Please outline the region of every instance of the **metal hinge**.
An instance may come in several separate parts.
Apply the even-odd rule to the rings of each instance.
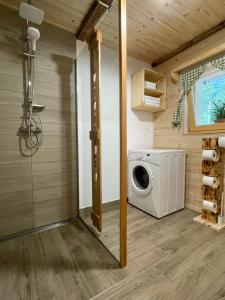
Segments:
[[[98,0],[98,3],[106,8],[107,8],[107,9],[110,13],[112,10],[112,5],[109,5],[104,2],[100,0]]]

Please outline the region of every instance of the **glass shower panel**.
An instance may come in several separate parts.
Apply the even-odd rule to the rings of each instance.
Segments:
[[[119,102],[119,55],[118,32],[118,6],[117,1],[113,1],[112,11],[107,13],[98,24],[98,29],[102,32],[101,55],[100,61],[101,63],[100,102],[101,140],[101,157],[102,191],[102,231],[100,232],[94,227],[91,219],[92,203],[92,183],[91,174],[92,170],[91,157],[91,143],[89,137],[89,132],[91,128],[91,107],[90,103],[91,99],[90,70],[90,53],[87,45],[78,42],[79,54],[77,61],[78,122],[79,158],[79,213],[81,218],[85,223],[116,258],[119,259],[120,223],[120,125]]]

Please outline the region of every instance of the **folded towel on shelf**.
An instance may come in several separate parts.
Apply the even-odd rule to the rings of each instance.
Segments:
[[[156,102],[160,102],[160,98],[156,97],[150,96],[145,95],[144,98],[145,101],[151,101]]]
[[[155,85],[157,84],[152,82],[146,81],[145,80],[144,85],[146,88],[147,88],[156,90],[157,86]]]
[[[158,103],[145,102],[145,105],[154,106],[160,107],[160,104]]]
[[[148,100],[144,100],[144,101],[147,105],[148,103],[151,104],[151,103],[155,104],[159,104],[160,106],[160,101]]]
[[[160,104],[152,103],[148,103],[150,102],[146,103],[145,101],[145,105],[149,106],[160,107]]]
[[[160,99],[158,98],[145,98],[144,96],[145,101],[151,101],[156,102],[160,102]]]
[[[144,87],[148,89],[151,89],[156,90],[156,86],[150,85],[145,84]]]
[[[148,100],[144,100],[144,103],[147,105],[151,106],[155,106],[160,107],[160,101]]]
[[[145,95],[143,96],[147,99],[155,99],[156,100],[160,98],[153,96]]]

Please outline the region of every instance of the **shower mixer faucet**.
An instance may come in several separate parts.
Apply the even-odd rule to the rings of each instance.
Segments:
[[[42,142],[43,135],[42,128],[42,123],[38,113],[42,112],[45,108],[44,105],[35,104],[33,103],[34,97],[34,62],[36,51],[37,42],[40,37],[40,32],[37,28],[29,26],[29,22],[40,25],[43,20],[44,12],[37,8],[29,4],[23,2],[20,4],[19,15],[20,17],[26,20],[25,51],[24,56],[26,59],[26,95],[24,109],[24,121],[22,127],[20,128],[20,132],[22,136],[28,139],[29,144],[27,143],[28,147],[37,150],[40,146]]]

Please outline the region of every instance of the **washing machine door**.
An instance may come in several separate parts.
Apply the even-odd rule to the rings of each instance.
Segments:
[[[131,165],[130,172],[130,181],[132,189],[137,193],[141,195],[145,195],[150,194],[153,188],[153,174],[149,164],[141,161],[133,161]]]

